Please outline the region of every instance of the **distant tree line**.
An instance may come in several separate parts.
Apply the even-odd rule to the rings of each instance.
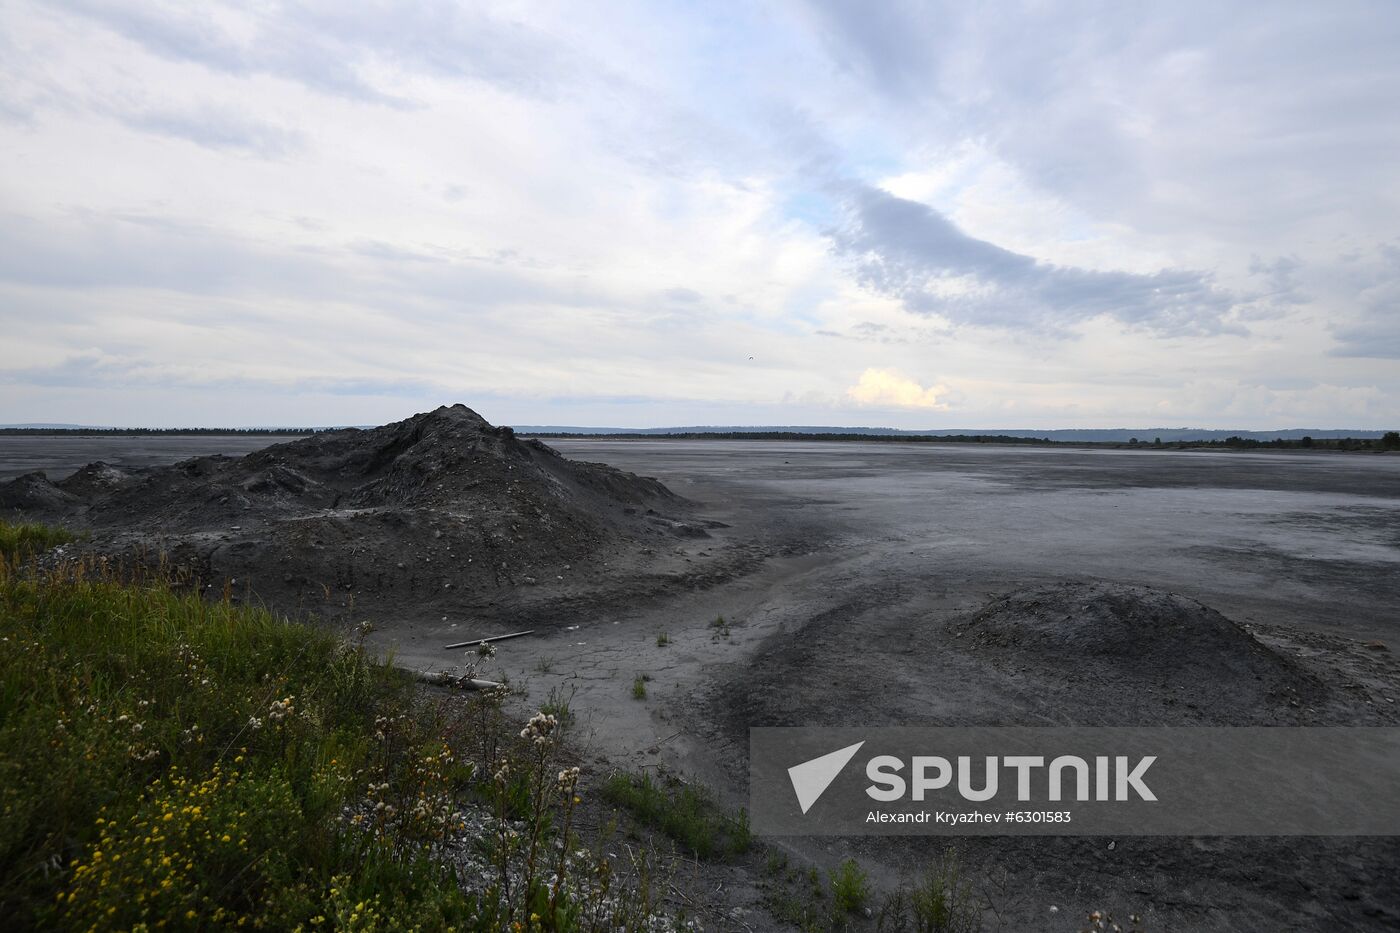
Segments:
[[[741,431],[733,432],[622,433],[586,434],[567,432],[530,433],[526,436],[555,439],[582,439],[601,438],[624,439],[727,440],[832,441],[903,443],[912,442],[995,443],[1026,445],[1040,445],[1064,443],[1076,445],[1080,442],[1057,442],[1044,438],[1004,435],[897,435],[849,433],[785,432]]]
[[[1391,431],[1378,438],[1315,438],[1308,436],[1296,439],[1258,440],[1233,436],[1220,440],[1193,442],[1181,442],[1172,446],[1219,447],[1251,449],[1264,448],[1307,449],[1353,451],[1384,450],[1400,450],[1400,432]]]
[[[752,440],[801,441],[846,441],[850,442],[1000,444],[1031,446],[1065,446],[1072,447],[1185,449],[1200,448],[1279,449],[1314,449],[1355,451],[1378,450],[1400,450],[1400,432],[1389,432],[1377,439],[1359,438],[1312,438],[1261,440],[1232,436],[1223,439],[1163,441],[1158,437],[1149,442],[1133,438],[1127,441],[1052,440],[1046,437],[1033,437],[998,434],[908,434],[892,435],[849,433],[755,432],[738,432],[624,433],[588,434],[565,432],[531,432],[528,436],[553,439],[604,439]]]

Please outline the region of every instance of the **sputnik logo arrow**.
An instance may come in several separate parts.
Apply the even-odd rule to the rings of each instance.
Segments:
[[[863,741],[788,768],[788,772],[802,812],[807,813],[864,743]]]

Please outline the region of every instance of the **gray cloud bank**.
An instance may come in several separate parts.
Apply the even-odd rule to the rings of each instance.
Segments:
[[[193,6],[164,8],[103,0],[67,0],[61,6],[101,24],[166,60],[196,63],[215,71],[237,76],[274,75],[328,95],[397,107],[414,107],[413,101],[378,86],[364,74],[380,63],[448,77],[479,78],[524,92],[541,93],[555,86],[566,65],[560,49],[522,25],[495,18],[461,4],[438,2],[409,4],[304,2],[246,8],[255,25],[251,35],[237,37]]]
[[[1334,329],[1333,336],[1338,342],[1332,355],[1345,357],[1400,359],[1400,244],[1381,244],[1378,250],[1379,263],[1361,266],[1352,285],[1360,296],[1362,309],[1359,319]]]
[[[846,185],[846,223],[831,233],[836,250],[856,262],[860,281],[879,292],[900,298],[909,310],[919,313],[936,313],[956,323],[1058,332],[1074,323],[1102,315],[1168,335],[1196,335],[1241,330],[1227,319],[1237,299],[1213,284],[1209,275],[1198,271],[1165,269],[1150,275],[1082,269],[1046,263],[967,235],[935,209],[867,185]],[[936,285],[958,279],[970,286],[952,294],[940,293]]]

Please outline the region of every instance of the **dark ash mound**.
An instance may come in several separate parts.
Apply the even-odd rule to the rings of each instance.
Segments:
[[[848,602],[827,606],[797,633],[771,635],[750,664],[733,671],[712,693],[714,716],[737,742],[753,725],[935,726],[1015,726],[1288,725],[1361,724],[1355,708],[1332,678],[1287,652],[1274,650],[1228,618],[1194,600],[1146,587],[1104,582],[1074,582],[1014,591],[970,611],[948,611],[921,594],[899,596],[892,587],[851,594]]]
[[[1068,582],[1003,595],[949,628],[959,647],[1002,668],[1045,677],[1053,691],[1077,695],[1090,710],[1102,702],[1107,708],[1092,718],[1100,722],[1126,714],[1134,718],[1155,707],[1170,715],[1174,707],[1189,720],[1225,723],[1273,716],[1323,702],[1324,686],[1294,661],[1264,645],[1240,625],[1195,600],[1148,587],[1096,582]]]
[[[0,508],[7,512],[30,513],[41,515],[64,512],[76,506],[79,500],[59,486],[49,481],[43,473],[36,472],[23,475],[7,483],[0,484]]]
[[[467,407],[458,404],[370,430],[346,429],[266,448],[240,458],[213,456],[126,472],[97,462],[56,484],[34,473],[0,486],[0,507],[24,517],[58,521],[92,531],[92,549],[114,555],[161,549],[217,587],[232,577],[234,593],[250,592],[277,608],[337,612],[354,601],[358,610],[420,614],[491,606],[540,581],[583,577],[606,562],[640,565],[641,546],[707,534],[702,526],[657,513],[685,511],[687,503],[658,482],[603,465],[568,461],[540,441],[517,439],[509,427],[495,428]]]
[[[1060,663],[1067,667],[1109,664],[1118,672],[1151,678],[1187,676],[1194,678],[1244,679],[1262,682],[1290,681],[1297,675],[1292,664],[1263,645],[1239,625],[1198,601],[1146,587],[1089,583],[1066,583],[1000,596],[954,628],[967,649]]]

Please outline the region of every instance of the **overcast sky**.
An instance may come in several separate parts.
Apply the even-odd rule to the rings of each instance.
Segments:
[[[0,422],[192,425],[377,423],[459,400],[499,423],[649,426],[684,424],[820,424],[913,427],[1397,427],[1400,406],[1400,3],[1363,3],[871,3],[788,0],[752,3],[274,3],[4,2],[0,8]]]

